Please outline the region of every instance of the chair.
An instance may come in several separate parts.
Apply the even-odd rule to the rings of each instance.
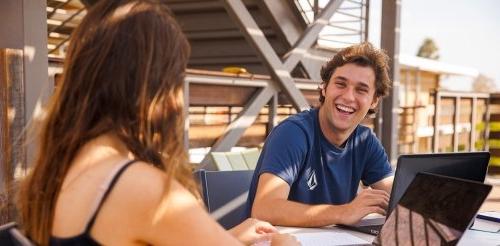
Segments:
[[[211,152],[210,154],[216,166],[219,171],[242,170],[254,170],[257,164],[260,154],[260,150],[257,148],[249,148],[251,149],[244,150],[240,152]]]
[[[17,224],[15,222],[11,222],[0,226],[0,245],[5,246],[34,246],[34,244],[20,232],[17,228]]]
[[[254,170],[228,171],[213,171],[199,170],[195,172],[195,178],[199,181],[201,185],[204,202],[211,216],[219,222],[225,229],[229,229],[242,222],[246,217],[245,211],[248,192],[253,175]]]
[[[226,152],[226,157],[231,165],[233,170],[249,170],[244,158],[243,157],[241,152]]]
[[[249,148],[251,149],[243,150],[241,153],[247,165],[250,170],[254,170],[256,167],[260,154],[260,150],[257,148]]]
[[[229,171],[233,170],[231,164],[227,158],[225,152],[212,152],[210,153],[213,160],[219,171]]]

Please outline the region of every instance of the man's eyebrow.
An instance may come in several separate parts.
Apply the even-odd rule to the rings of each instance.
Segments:
[[[337,80],[347,81],[348,79],[345,77],[338,75],[340,76],[335,76],[334,79]]]
[[[370,88],[369,84],[365,83],[367,82],[359,81],[358,84],[360,87],[364,87],[369,89]]]

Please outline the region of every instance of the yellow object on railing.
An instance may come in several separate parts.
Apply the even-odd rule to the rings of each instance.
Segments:
[[[248,74],[248,72],[245,68],[239,67],[234,67],[230,66],[232,67],[224,67],[222,71],[226,73],[239,74]]]
[[[498,155],[500,148],[500,141],[497,137],[493,138],[491,137],[493,136],[497,136],[500,131],[500,122],[496,121],[490,121],[488,124],[490,135],[489,139],[488,140],[489,150],[491,154],[490,161],[490,166],[500,167],[500,156]],[[477,129],[484,130],[485,128],[485,124],[486,123],[482,122],[476,126]],[[483,140],[480,144],[484,146],[484,142]]]
[[[500,149],[500,140],[498,139],[490,139],[488,140],[489,148],[491,148]],[[476,141],[475,145],[476,149],[483,149],[484,145],[484,140],[482,139],[480,139]]]
[[[475,127],[477,131],[481,131],[485,129],[485,124],[484,122],[481,122],[477,123]]]
[[[490,132],[500,132],[500,122],[490,122],[489,124]],[[485,123],[483,122],[479,122],[481,123],[476,124],[476,129],[477,131],[481,131],[485,129]]]
[[[490,159],[490,165],[495,166],[499,166],[500,168],[500,157],[491,156]]]

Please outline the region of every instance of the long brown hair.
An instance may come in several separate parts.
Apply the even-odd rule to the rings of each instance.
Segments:
[[[124,143],[136,159],[150,163],[165,171],[169,181],[174,178],[196,193],[190,170],[186,164],[186,154],[183,142],[184,107],[182,95],[184,74],[190,50],[188,42],[167,7],[158,0],[114,0],[112,1],[100,1],[90,8],[87,15],[73,33],[64,68],[63,80],[48,106],[47,115],[39,136],[38,152],[33,169],[20,188],[19,199],[19,208],[22,225],[28,236],[37,243],[43,245],[48,244],[52,226],[56,202],[64,179],[77,152],[88,141],[104,133],[113,132]]]

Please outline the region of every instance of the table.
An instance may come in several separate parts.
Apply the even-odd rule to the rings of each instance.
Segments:
[[[295,234],[308,233],[327,232],[346,233],[353,236],[357,237],[369,242],[372,242],[375,236],[339,227],[335,226],[331,226],[319,228],[309,228],[289,227],[285,227],[277,226],[278,230],[282,233],[289,233],[293,235]],[[495,233],[485,232],[473,230],[467,230],[460,240],[458,245],[466,246],[471,245],[479,245],[483,246],[496,245],[500,245],[500,233]],[[303,246],[308,246],[307,244],[303,244]]]

